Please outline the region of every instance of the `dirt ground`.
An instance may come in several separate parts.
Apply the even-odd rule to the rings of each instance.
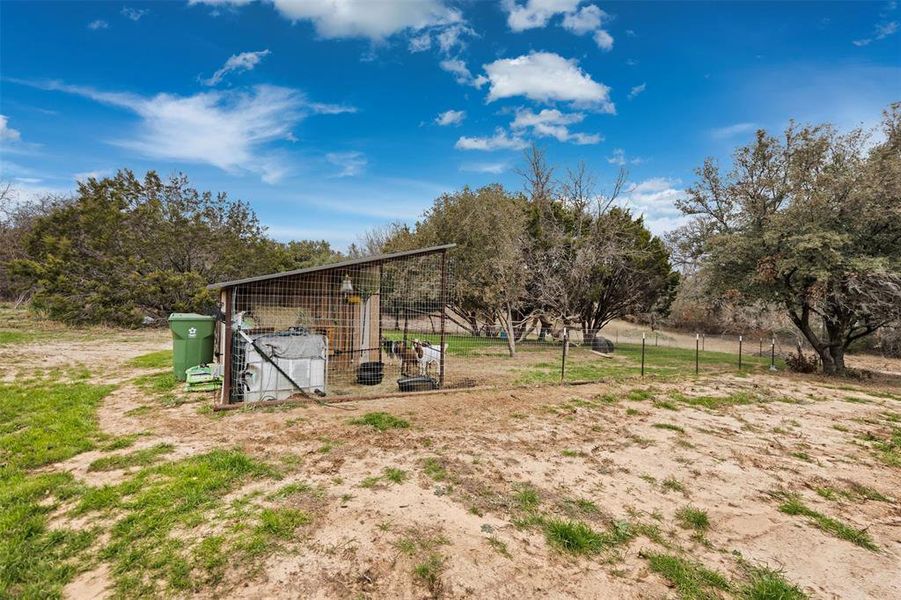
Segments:
[[[678,590],[648,567],[647,553],[661,551],[660,542],[641,534],[612,553],[586,557],[570,556],[550,546],[540,530],[516,523],[521,514],[510,498],[526,484],[537,492],[540,512],[570,517],[573,499],[590,499],[598,511],[574,516],[600,530],[616,522],[648,523],[658,527],[668,552],[679,553],[732,577],[740,577],[740,561],[769,566],[815,598],[901,598],[901,470],[882,462],[863,436],[885,431],[887,416],[901,412],[901,393],[896,380],[838,382],[787,375],[714,375],[680,381],[629,380],[624,382],[474,391],[354,402],[335,406],[306,405],[211,414],[207,395],[167,409],[130,380],[149,371],[126,367],[128,358],[169,347],[167,334],[150,332],[108,340],[30,344],[0,356],[20,369],[86,367],[95,381],[121,384],[99,408],[100,428],[111,434],[144,433],[134,449],[165,442],[175,445],[172,460],[217,448],[238,448],[262,460],[294,465],[285,480],[252,482],[239,493],[270,492],[296,480],[325,491],[310,510],[315,517],[292,542],[251,569],[231,569],[224,582],[198,596],[248,598],[513,598],[679,598]],[[797,494],[812,508],[867,532],[879,549],[874,552],[833,536],[804,518],[779,512],[779,492]],[[403,540],[412,538],[442,555],[442,568],[431,590],[412,574],[421,556],[400,551]],[[64,594],[71,598],[97,598],[111,595],[108,567],[102,564],[69,583]],[[102,453],[91,450],[57,466],[92,485],[121,481],[128,471],[89,472],[87,466]],[[666,402],[675,392],[688,397],[743,394],[771,400],[713,408]],[[351,419],[378,410],[406,419],[411,427],[381,432],[348,423]],[[708,512],[711,528],[701,538],[677,525],[676,512],[688,504]],[[853,489],[859,485],[876,490],[887,499],[829,500],[815,493],[817,488]],[[410,476],[404,483],[365,483],[388,468],[404,469]],[[442,477],[430,477],[423,467],[426,458],[442,466]],[[635,390],[645,391],[643,400],[628,399]]]

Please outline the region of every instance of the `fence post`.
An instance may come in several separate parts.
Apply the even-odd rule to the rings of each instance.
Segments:
[[[739,339],[738,366],[738,370],[740,371],[742,367],[742,337],[743,336],[739,335]]]
[[[439,346],[440,350],[439,377],[439,388],[443,388],[445,380],[446,330],[447,290],[448,284],[447,261],[447,250],[445,249],[441,255],[441,291],[440,289],[441,301],[440,336]]]
[[[770,371],[775,371],[777,370],[775,366],[775,337],[773,334],[771,345],[771,360]]]
[[[642,335],[641,356],[641,375],[643,378],[645,371],[645,334],[643,331]]]
[[[700,338],[700,334],[696,334],[696,359],[695,372],[697,376],[699,373],[699,352]]]
[[[569,341],[568,334],[568,328],[564,325],[563,332],[563,345],[561,367],[561,371],[560,382],[564,383],[565,379],[566,357],[567,359]]]
[[[658,345],[658,332],[655,331],[655,347],[659,346]]]
[[[701,340],[702,350],[705,350],[706,336],[705,332],[704,334],[703,332],[701,335]]]

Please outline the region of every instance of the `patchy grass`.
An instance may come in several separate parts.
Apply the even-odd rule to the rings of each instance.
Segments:
[[[677,590],[681,598],[688,599],[714,599],[719,597],[716,591],[727,591],[731,590],[730,582],[723,575],[696,562],[675,555],[652,553],[646,555],[651,570],[659,574],[669,581]]]
[[[692,529],[699,532],[703,532],[709,529],[710,525],[709,518],[707,512],[696,507],[690,506],[685,506],[677,511],[676,518],[682,528],[688,529]]]
[[[140,466],[146,466],[157,462],[162,456],[173,452],[175,448],[173,444],[162,443],[148,448],[139,450],[129,453],[103,457],[92,462],[88,467],[88,471],[107,471],[130,468]]]
[[[669,476],[661,482],[661,486],[664,491],[676,491],[685,494],[687,493],[687,490],[684,484],[683,484],[672,476]]]
[[[661,429],[669,430],[684,434],[685,430],[680,426],[674,424],[666,423],[656,423],[651,426],[653,427]]]
[[[370,412],[358,418],[353,419],[349,422],[355,425],[368,426],[378,431],[383,432],[392,429],[398,429],[407,428],[411,425],[405,420],[385,412]]]
[[[631,401],[642,401],[647,400],[653,397],[654,393],[650,390],[644,389],[631,389],[627,395],[627,399]]]
[[[310,522],[312,518],[306,513],[296,509],[281,507],[283,508],[269,508],[263,509],[260,515],[260,522],[258,526],[258,532],[264,535],[282,539],[292,539],[297,528]]]
[[[499,554],[507,558],[512,558],[506,543],[499,539],[493,536],[487,538],[487,541],[490,547],[496,551]]]
[[[160,369],[173,366],[173,354],[172,350],[163,350],[138,356],[127,361],[126,365],[133,368],[156,369]]]
[[[139,434],[127,434],[129,435],[124,435],[113,437],[99,444],[98,449],[107,452],[126,449],[132,446],[137,440],[140,437]]]
[[[445,560],[439,553],[432,553],[426,559],[415,566],[413,572],[416,579],[427,588],[433,596],[438,596],[441,591],[441,576],[444,569]]]
[[[767,567],[750,567],[747,573],[747,581],[739,587],[737,596],[743,600],[805,600],[809,597],[799,588],[786,580],[780,572]]]
[[[671,394],[671,398],[675,401],[687,405],[715,410],[727,407],[753,404],[765,401],[764,397],[754,394],[748,392],[740,391],[727,396],[690,396],[676,392]]]
[[[392,483],[397,484],[401,484],[405,482],[409,476],[407,472],[398,468],[388,467],[384,469],[384,475],[385,479]]]
[[[435,481],[444,481],[447,477],[447,472],[445,467],[442,463],[440,458],[436,457],[428,457],[423,460],[422,465],[423,472],[429,477]]]
[[[675,402],[668,400],[655,400],[652,405],[657,408],[674,411],[678,411],[680,409]]]
[[[886,464],[893,467],[901,467],[901,427],[892,425],[887,432],[883,431],[875,432],[868,432],[862,436],[862,440],[868,443],[874,451],[879,459]]]
[[[586,524],[578,521],[549,519],[545,521],[543,528],[548,543],[570,554],[596,554],[604,548],[604,537]]]
[[[805,517],[822,530],[834,536],[851,542],[859,546],[872,551],[878,551],[878,547],[865,529],[858,529],[843,522],[823,514],[805,505],[798,496],[790,496],[777,508],[782,512],[789,515]]]
[[[95,541],[98,531],[92,527],[83,527],[78,530],[60,527],[48,528],[48,515],[64,503],[77,498],[84,489],[69,473],[49,472],[34,474],[30,470],[48,466],[94,448],[101,437],[94,412],[99,403],[113,388],[79,383],[44,383],[0,383],[0,597],[48,598],[59,597],[62,587],[78,572],[86,567],[83,554]]]
[[[540,497],[537,490],[529,484],[526,484],[521,486],[514,494],[514,501],[521,510],[529,511],[537,508],[540,503]]]
[[[570,458],[584,456],[584,453],[580,451],[571,449],[564,449],[561,453],[562,456]]]

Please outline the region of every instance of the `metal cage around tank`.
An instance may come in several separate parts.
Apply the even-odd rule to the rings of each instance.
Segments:
[[[436,389],[445,385],[448,282],[449,275],[448,254],[452,244],[349,260],[308,268],[218,283],[208,287],[218,291],[222,317],[216,332],[216,359],[221,363],[224,376],[221,404],[282,399],[297,396],[341,397],[396,392],[405,382]]]

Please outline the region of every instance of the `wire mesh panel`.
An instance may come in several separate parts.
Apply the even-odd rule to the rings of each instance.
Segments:
[[[285,399],[297,395],[344,397],[496,384],[527,383],[535,365],[548,365],[559,361],[560,342],[558,333],[533,324],[522,324],[512,345],[495,315],[473,311],[453,297],[453,269],[445,251],[437,251],[396,258],[374,259],[231,285],[231,342],[228,396],[231,402]],[[511,347],[515,348],[516,358],[511,358]]]

